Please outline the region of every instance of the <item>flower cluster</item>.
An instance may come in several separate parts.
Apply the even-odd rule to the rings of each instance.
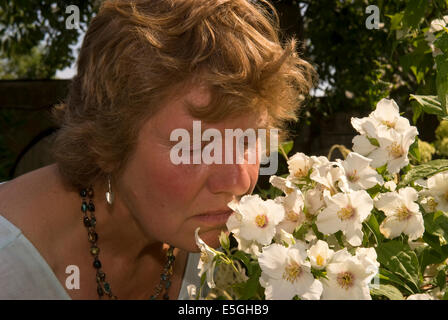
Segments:
[[[239,288],[241,295],[233,298],[249,297],[246,292],[251,291],[257,298],[272,299],[370,299],[374,296],[422,298],[426,296],[420,288],[424,285],[417,280],[422,275],[420,270],[410,277],[401,270],[414,263],[415,249],[420,253],[428,247],[422,239],[425,232],[424,214],[433,214],[439,210],[448,212],[448,173],[439,172],[429,177],[423,175],[410,180],[409,150],[416,140],[417,130],[408,120],[400,115],[398,105],[392,100],[384,99],[379,102],[375,111],[365,118],[352,118],[351,124],[359,134],[353,140],[353,150],[343,159],[331,161],[326,157],[309,156],[298,152],[287,160],[289,174],[282,176],[272,176],[269,183],[283,192],[282,196],[264,200],[258,195],[247,195],[227,205],[234,211],[227,223],[228,230],[236,241],[234,248],[230,247],[228,238],[222,234],[223,253],[209,248],[196,236],[201,250],[200,276],[206,271],[209,285],[213,276],[215,267],[212,261],[220,261],[228,265],[238,261],[244,279],[234,285],[232,289]],[[380,282],[380,273],[385,280],[386,286]],[[446,271],[446,261],[442,269]]]

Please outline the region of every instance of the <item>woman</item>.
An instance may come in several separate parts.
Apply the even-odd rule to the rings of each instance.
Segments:
[[[200,236],[209,245],[219,247],[218,237],[230,213],[227,202],[253,191],[258,177],[259,163],[227,164],[173,164],[169,154],[177,142],[170,139],[172,131],[180,127],[192,131],[193,120],[201,120],[203,129],[214,128],[224,135],[225,129],[281,128],[286,121],[296,119],[295,111],[312,84],[313,73],[311,66],[297,56],[294,38],[281,43],[278,33],[278,19],[272,6],[264,1],[234,0],[153,0],[137,1],[104,1],[97,16],[93,19],[85,36],[78,60],[78,73],[73,79],[67,102],[55,108],[54,116],[60,126],[54,145],[54,164],[21,176],[0,186],[0,299],[89,299],[108,298],[129,299],[188,299],[186,289],[189,284],[199,284],[197,265],[199,255],[194,236],[195,229],[200,227]]]

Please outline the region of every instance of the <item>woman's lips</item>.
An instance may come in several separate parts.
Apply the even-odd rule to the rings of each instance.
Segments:
[[[214,226],[225,225],[228,219],[233,212],[232,210],[221,210],[219,211],[208,212],[206,213],[197,215],[193,217],[196,220],[202,224],[210,226]]]

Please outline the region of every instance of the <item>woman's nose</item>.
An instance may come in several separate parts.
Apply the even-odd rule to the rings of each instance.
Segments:
[[[240,196],[251,193],[255,185],[258,175],[258,170],[259,166],[255,164],[234,164],[215,164],[209,177],[207,185],[212,194],[226,193],[231,195]]]

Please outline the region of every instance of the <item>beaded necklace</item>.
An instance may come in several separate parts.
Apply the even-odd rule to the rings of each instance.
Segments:
[[[102,265],[99,259],[99,254],[100,250],[97,244],[98,238],[95,228],[96,225],[95,208],[93,201],[94,194],[92,186],[88,188],[84,188],[79,192],[82,199],[81,211],[83,212],[83,221],[84,225],[87,229],[88,235],[88,240],[90,244],[90,254],[94,257],[93,266],[96,270],[97,293],[100,300],[105,295],[112,299],[118,299],[112,292],[111,286],[106,280],[106,275],[102,269]],[[164,291],[163,299],[168,300],[169,298],[168,291],[171,285],[170,279],[173,272],[173,266],[175,258],[173,253],[174,247],[170,245],[169,249],[167,251],[167,262],[166,262],[161,275],[159,284],[156,286],[154,294],[148,298],[154,301]],[[89,199],[87,202],[87,196]]]

